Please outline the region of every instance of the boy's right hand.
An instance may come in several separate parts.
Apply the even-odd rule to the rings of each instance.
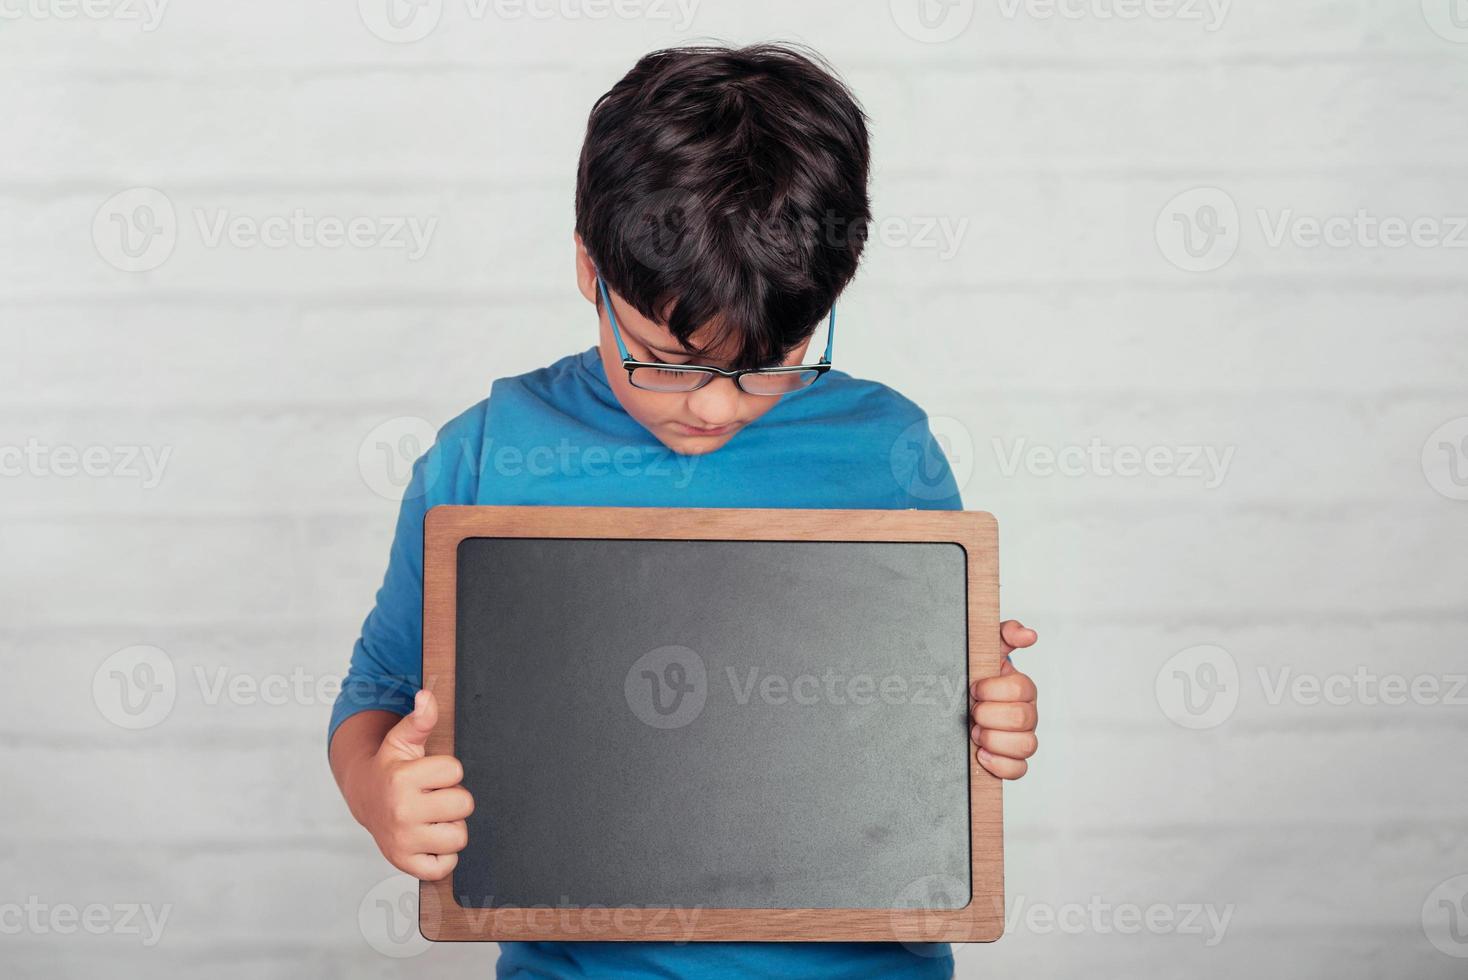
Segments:
[[[466,819],[474,808],[472,796],[461,784],[463,773],[461,762],[449,755],[426,755],[426,743],[439,715],[434,695],[425,689],[416,694],[413,712],[400,720],[385,736],[376,755],[362,761],[352,780],[358,819],[369,830],[383,855],[397,868],[421,880],[437,881],[447,876],[457,864],[458,854],[468,843]]]

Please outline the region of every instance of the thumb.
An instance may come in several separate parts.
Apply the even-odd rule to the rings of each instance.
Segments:
[[[401,719],[385,736],[379,753],[397,761],[408,761],[426,757],[426,744],[439,716],[436,699],[432,692],[424,689],[419,691],[415,697],[413,712]]]

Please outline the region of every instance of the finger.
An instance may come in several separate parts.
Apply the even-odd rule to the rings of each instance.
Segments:
[[[992,729],[985,729],[975,725],[971,730],[971,737],[978,747],[986,749],[992,754],[1013,759],[1028,759],[1036,753],[1039,741],[1033,732],[1011,732]]]
[[[464,820],[474,811],[474,803],[472,795],[461,786],[425,793],[414,813],[425,823],[433,823]]]
[[[972,693],[974,701],[1001,701],[1026,702],[1036,700],[1037,694],[1036,686],[1029,676],[1016,670],[1009,673],[976,681],[972,686]]]
[[[458,863],[458,853],[446,854],[416,854],[397,863],[399,869],[422,881],[437,881],[447,877]]]
[[[1028,647],[1034,644],[1039,636],[1035,631],[1025,626],[1017,620],[1009,620],[1001,623],[1000,632],[1003,652],[1007,655],[1015,649]]]
[[[983,701],[976,704],[971,713],[972,721],[984,729],[994,729],[1006,731],[1033,731],[1037,725],[1037,711],[1034,702],[1015,702]]]
[[[385,736],[379,752],[389,758],[404,761],[422,758],[426,755],[426,744],[438,717],[438,708],[433,694],[426,690],[420,690],[415,697],[414,710],[398,722]]]
[[[423,824],[413,830],[406,838],[406,847],[416,853],[433,854],[455,854],[463,850],[468,844],[467,824],[463,821],[452,822]]]
[[[1028,764],[1024,761],[997,756],[984,749],[980,748],[977,752],[978,761],[989,772],[999,778],[1009,780],[1021,778],[1027,772]]]
[[[455,757],[446,755],[433,755],[405,763],[401,766],[402,778],[409,785],[426,790],[434,790],[457,786],[463,782],[463,767]]]

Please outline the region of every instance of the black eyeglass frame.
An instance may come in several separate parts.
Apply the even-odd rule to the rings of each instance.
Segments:
[[[627,370],[629,383],[641,390],[663,393],[686,394],[706,386],[716,377],[731,378],[744,393],[767,397],[777,397],[810,387],[832,368],[832,358],[836,312],[834,304],[830,311],[826,349],[820,361],[816,364],[794,365],[736,370],[729,370],[707,365],[688,365],[641,361],[632,357],[624,342],[608,290],[602,277],[597,272],[597,283],[622,360],[622,366]],[[645,387],[636,383],[633,373],[640,367],[670,372],[703,375],[707,378],[691,388],[671,390]],[[817,372],[808,384],[782,392],[749,391],[741,380],[748,375],[766,376],[807,372]]]

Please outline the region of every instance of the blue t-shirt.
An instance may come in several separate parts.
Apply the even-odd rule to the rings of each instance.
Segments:
[[[789,394],[712,454],[683,457],[664,446],[621,407],[608,381],[596,347],[536,371],[496,381],[488,398],[443,426],[433,447],[417,461],[402,503],[385,579],[364,625],[331,717],[329,737],[348,716],[369,708],[408,714],[421,681],[422,571],[423,521],[427,509],[441,504],[904,509],[962,509],[958,489],[921,409],[889,388],[833,369],[811,387]],[[497,976],[517,978],[662,978],[769,977],[790,980],[951,977],[954,965],[947,944],[843,943],[520,943],[502,943]]]

